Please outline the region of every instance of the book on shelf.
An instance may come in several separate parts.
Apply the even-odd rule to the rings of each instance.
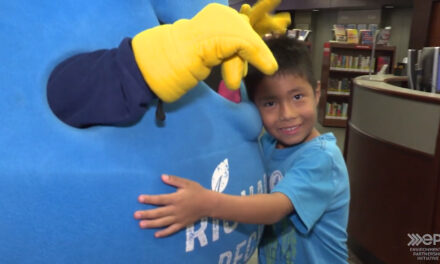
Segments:
[[[362,29],[364,30],[360,30],[359,35],[360,33],[360,44],[365,45],[372,45],[373,43],[373,32],[371,30],[367,29]]]
[[[343,70],[347,71],[368,72],[369,69],[370,57],[370,56],[355,55],[355,56],[337,54],[335,53],[331,53],[330,58],[330,69],[333,70]]]
[[[357,29],[358,31],[362,30],[366,30],[367,28],[367,24],[357,24]]]
[[[340,87],[339,91],[343,93],[348,93],[350,92],[350,88],[352,84],[352,80],[348,78],[342,78],[340,81]]]
[[[326,113],[325,118],[330,119],[347,119],[348,105],[348,103],[326,102]]]
[[[338,92],[339,90],[339,81],[338,79],[330,78],[328,82],[328,86],[327,90],[333,92]]]
[[[347,43],[359,44],[359,35],[357,29],[348,28],[346,29],[347,39]]]
[[[356,29],[357,27],[357,25],[355,24],[349,24],[345,25],[345,28],[348,29]]]
[[[346,35],[346,30],[344,25],[340,24],[335,24],[334,27],[334,35],[335,35],[334,39],[337,41],[345,42],[347,38]]]
[[[377,59],[376,72],[379,72],[382,68],[384,65],[388,65],[390,68],[390,62],[391,58],[387,56],[378,56]]]
[[[352,83],[351,79],[347,78],[338,79],[334,78],[330,78],[329,81],[327,90],[327,94],[340,95],[349,95],[350,93],[350,88],[352,84]]]
[[[368,24],[368,29],[372,31],[373,34],[373,36],[378,28],[378,24]]]
[[[391,31],[391,27],[387,27],[387,28],[380,30],[377,37],[377,44],[380,45],[388,45],[390,41]]]
[[[343,103],[342,106],[342,116],[346,118],[348,117],[348,103]]]

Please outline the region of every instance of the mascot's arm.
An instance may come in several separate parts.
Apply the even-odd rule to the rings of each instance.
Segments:
[[[166,102],[172,102],[178,99],[200,81],[205,79],[210,74],[212,67],[220,64],[233,57],[237,57],[250,63],[266,74],[273,74],[277,69],[277,64],[273,56],[258,34],[252,28],[246,15],[240,14],[232,8],[218,4],[209,4],[190,20],[179,20],[171,25],[164,25],[142,32],[133,38],[132,44],[135,57],[144,78],[156,95]],[[241,73],[237,76],[241,79]]]
[[[147,106],[155,96],[144,81],[135,61],[131,47],[131,40],[127,38],[123,40],[118,48],[109,50],[101,50],[90,53],[79,54],[64,61],[54,69],[48,81],[47,94],[49,105],[56,116],[69,125],[80,128],[95,125],[129,125],[139,120],[147,110]]]
[[[233,57],[238,57],[249,62],[266,74],[273,74],[277,69],[277,64],[272,54],[259,36],[252,28],[247,17],[226,6],[211,3],[190,20],[180,20],[171,25],[163,25],[142,32],[135,36],[130,45],[129,40],[124,40],[118,49],[100,51],[75,56],[62,63],[53,71],[48,83],[48,101],[55,114],[66,123],[76,127],[85,127],[93,125],[128,125],[137,121],[146,112],[146,106],[154,96],[149,89],[166,103],[175,101],[209,75],[211,68]]]

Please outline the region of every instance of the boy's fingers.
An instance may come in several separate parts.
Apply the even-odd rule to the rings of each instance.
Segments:
[[[134,214],[134,218],[137,219],[157,219],[162,217],[166,217],[172,215],[172,213],[168,207],[162,207],[158,208],[149,210],[140,210],[135,212]]]
[[[168,226],[175,223],[175,218],[172,216],[168,216],[157,219],[151,220],[143,220],[139,222],[139,226],[144,229],[149,228],[158,228]]]
[[[190,181],[186,179],[176,176],[171,175],[163,174],[162,177],[163,182],[169,185],[179,188],[185,187]]]
[[[138,197],[138,201],[141,203],[155,205],[163,205],[170,204],[173,200],[173,194],[163,194],[159,195],[141,195]]]
[[[183,226],[179,224],[174,224],[162,230],[156,232],[155,235],[156,238],[159,238],[168,236],[177,232],[181,229],[183,228]]]

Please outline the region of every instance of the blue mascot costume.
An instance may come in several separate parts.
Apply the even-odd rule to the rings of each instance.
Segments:
[[[0,263],[245,263],[258,245],[262,227],[212,219],[205,219],[168,238],[154,239],[154,230],[141,230],[133,216],[134,211],[147,208],[136,201],[140,193],[155,194],[174,191],[159,180],[162,173],[179,175],[196,181],[219,192],[247,195],[265,191],[264,173],[257,142],[261,124],[257,111],[249,102],[233,103],[218,95],[202,81],[209,73],[210,67],[228,61],[239,69],[240,76],[229,78],[229,86],[236,86],[248,60],[268,73],[277,69],[271,57],[254,54],[270,54],[265,46],[250,45],[254,32],[240,32],[248,42],[239,44],[228,42],[224,45],[217,44],[215,53],[226,53],[221,59],[209,57],[197,37],[203,33],[188,34],[202,23],[205,16],[210,20],[220,9],[233,16],[240,16],[228,7],[215,5],[212,13],[201,13],[202,21],[191,19],[207,5],[207,1],[168,1],[160,0],[142,1],[96,0],[34,1],[1,1],[0,29],[5,37],[0,50],[0,125]],[[175,22],[171,31],[157,33],[159,23],[171,23],[186,17],[185,23]],[[178,47],[195,38],[194,46],[187,43],[188,50],[170,50],[173,44]],[[170,34],[179,39],[182,43],[163,44]],[[162,106],[167,120],[157,121],[156,114]],[[175,61],[184,66],[175,73]],[[197,63],[192,53],[202,57]],[[222,36],[228,32],[213,32]],[[168,62],[162,64],[162,58],[167,58]],[[203,25],[211,30],[214,25]],[[183,70],[191,68],[190,75]]]

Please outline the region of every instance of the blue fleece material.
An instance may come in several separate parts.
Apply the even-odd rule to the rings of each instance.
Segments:
[[[215,93],[203,82],[175,103],[164,105],[167,116],[165,123],[157,123],[155,119],[156,101],[136,72],[126,37],[130,38],[142,30],[158,25],[155,9],[162,1],[76,0],[54,1],[50,0],[32,1],[0,1],[0,30],[5,37],[0,45],[0,230],[0,263],[243,263],[254,253],[261,231],[257,225],[243,225],[209,219],[165,239],[154,239],[154,230],[141,230],[132,215],[136,210],[149,207],[137,203],[137,196],[142,193],[163,193],[175,190],[160,181],[160,173],[175,174],[198,181],[205,187],[232,194],[246,194],[264,190],[263,171],[257,141],[261,125],[256,109],[248,102],[237,104],[228,101]],[[46,91],[47,83],[55,84],[55,97],[49,97],[50,101],[66,100],[58,106],[62,109],[71,100],[81,99],[72,105],[74,110],[65,108],[71,120],[82,126],[105,124],[82,129],[75,128],[59,120],[49,107]],[[71,71],[67,64],[59,64],[75,54],[89,54],[72,58],[77,62],[84,59],[83,66]],[[192,9],[205,1],[178,1],[187,3]],[[192,17],[181,7],[181,17]]]

